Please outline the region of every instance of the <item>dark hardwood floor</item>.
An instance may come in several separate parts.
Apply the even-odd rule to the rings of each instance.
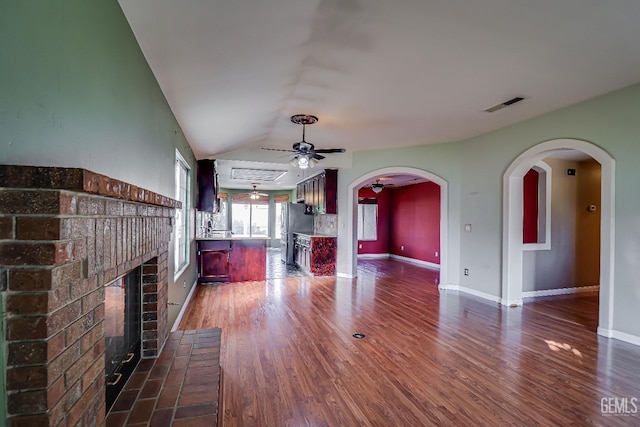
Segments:
[[[181,324],[180,329],[222,328],[221,362],[224,372],[224,426],[369,426],[480,425],[640,425],[640,413],[623,416],[601,414],[601,398],[640,398],[640,347],[600,337],[595,332],[597,324],[597,293],[538,299],[519,308],[507,308],[456,292],[438,293],[437,272],[397,261],[370,260],[359,263],[359,279],[301,277],[252,282],[199,286]],[[353,338],[354,332],[367,335],[362,339]]]

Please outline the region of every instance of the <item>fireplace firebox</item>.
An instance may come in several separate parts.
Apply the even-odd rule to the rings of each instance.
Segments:
[[[141,347],[141,270],[139,266],[122,277],[110,283],[105,286],[105,356],[106,408],[108,412],[140,359]]]

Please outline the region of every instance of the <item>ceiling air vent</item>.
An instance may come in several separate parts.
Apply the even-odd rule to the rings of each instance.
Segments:
[[[232,168],[231,173],[231,179],[237,180],[260,181],[274,181],[278,179],[284,175],[288,171],[284,170],[254,169],[244,168]]]
[[[511,99],[502,103],[498,104],[483,110],[484,112],[488,112],[491,113],[502,109],[508,106],[512,105],[521,101],[525,99],[522,97],[515,97]]]

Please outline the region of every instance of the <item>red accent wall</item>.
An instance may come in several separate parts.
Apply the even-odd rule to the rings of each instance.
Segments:
[[[391,203],[393,207],[390,211],[390,227],[392,231],[390,236],[389,253],[401,256],[429,262],[440,265],[440,186],[432,182],[428,182],[398,188],[391,191]],[[403,245],[405,250],[400,250]],[[434,256],[437,251],[439,256]]]
[[[374,241],[358,241],[358,254],[385,254],[389,253],[389,237],[390,231],[389,227],[390,223],[390,207],[391,209],[390,196],[391,190],[385,189],[380,193],[376,194],[369,188],[361,188],[358,193],[358,197],[375,197],[378,201],[378,221],[377,234],[378,240]],[[361,244],[363,248],[359,248]]]
[[[523,243],[538,243],[538,193],[539,173],[535,170],[531,168],[523,178]]]

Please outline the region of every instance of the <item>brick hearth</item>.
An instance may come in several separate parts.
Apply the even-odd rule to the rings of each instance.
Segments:
[[[164,196],[82,169],[0,166],[0,283],[5,303],[7,364],[6,381],[9,426],[104,425],[105,416],[104,323],[104,286],[139,265],[143,265],[143,358],[156,357],[168,334],[167,315],[168,251],[171,234],[171,222],[177,202]]]

